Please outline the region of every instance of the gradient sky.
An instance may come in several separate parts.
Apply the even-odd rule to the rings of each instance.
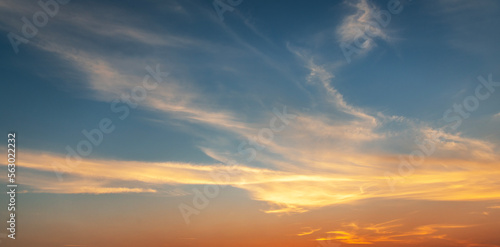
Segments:
[[[3,0],[0,4],[2,98],[0,130],[17,132],[18,176],[19,185],[16,240],[6,239],[5,230],[0,230],[0,246],[126,246],[219,247],[223,246],[322,247],[359,246],[453,246],[486,247],[500,246],[500,73],[500,2],[491,0],[388,1],[325,1],[245,0],[234,6],[239,1],[221,1],[229,10],[220,18],[211,0],[126,1],[73,1],[61,5],[28,42],[13,46],[8,35],[23,35],[23,16],[33,23],[33,16],[44,9],[34,1]],[[113,129],[78,160],[69,151],[88,141],[83,132],[97,129],[101,121],[110,121]],[[0,197],[0,216],[7,221],[7,194]],[[122,97],[144,91],[126,105]],[[163,71],[155,80],[154,71]],[[0,149],[6,155],[6,145]]]

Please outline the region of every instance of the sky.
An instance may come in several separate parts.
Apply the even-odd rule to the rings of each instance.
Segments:
[[[114,246],[189,247],[260,246],[285,247],[401,246],[500,247],[500,75],[498,71],[500,60],[500,1],[418,0],[287,1],[235,0],[100,1],[58,0],[25,1],[3,0],[0,4],[0,71],[2,78],[0,127],[6,139],[0,150],[7,157],[7,133],[16,133],[16,239],[8,238],[9,194],[0,196],[0,214],[5,226],[0,232],[1,246]],[[1,180],[7,192],[7,161],[3,158]]]

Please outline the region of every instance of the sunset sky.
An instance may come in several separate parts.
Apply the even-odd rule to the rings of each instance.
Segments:
[[[500,247],[500,1],[488,0],[473,1],[459,0],[355,0],[351,1],[221,0],[114,1],[48,0],[34,1],[1,0],[0,7],[2,98],[0,127],[5,137],[0,152],[7,157],[7,133],[16,132],[17,174],[16,240],[7,238],[8,194],[0,196],[0,215],[5,227],[0,229],[0,246],[173,247],[252,247],[435,246]],[[3,159],[1,180],[7,192],[7,160]]]

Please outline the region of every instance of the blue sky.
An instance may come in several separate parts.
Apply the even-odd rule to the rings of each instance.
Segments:
[[[354,121],[357,113],[377,118],[404,118],[405,124],[379,121],[370,132],[394,131],[401,135],[415,126],[437,128],[443,127],[442,118],[445,111],[471,94],[479,83],[475,77],[494,73],[498,64],[497,33],[483,26],[493,26],[499,21],[494,10],[497,6],[496,2],[486,1],[472,5],[465,2],[440,1],[433,3],[402,2],[400,13],[391,15],[391,19],[359,54],[354,54],[349,64],[340,47],[341,42],[351,42],[349,34],[341,34],[342,27],[362,25],[364,11],[388,11],[385,1],[351,3],[347,2],[244,2],[233,11],[224,12],[224,22],[219,19],[210,3],[201,1],[159,3],[126,1],[118,6],[111,1],[86,3],[75,1],[61,7],[57,15],[48,22],[29,43],[19,45],[19,54],[14,53],[8,39],[2,39],[5,88],[2,95],[7,103],[1,107],[7,118],[1,123],[3,129],[14,129],[22,134],[20,140],[27,149],[65,155],[67,145],[74,147],[84,137],[80,131],[96,128],[100,118],[111,118],[116,125],[116,131],[104,137],[102,144],[92,150],[91,158],[155,161],[178,161],[192,163],[222,162],[207,154],[207,150],[230,156],[238,156],[237,146],[247,135],[256,134],[265,127],[273,108],[286,106],[288,111],[326,119],[328,123]],[[155,102],[142,103],[122,122],[110,109],[110,102],[140,83],[141,78],[148,73],[144,67],[157,65],[170,75],[161,85]],[[492,94],[455,133],[464,137],[498,141],[498,136],[489,131],[497,126],[499,96]],[[2,9],[5,15],[27,16],[39,10],[36,4],[12,3]],[[21,33],[22,22],[13,17],[3,21],[4,31]],[[334,97],[325,92],[325,85],[335,91]],[[380,143],[391,150],[399,148],[389,143]],[[223,119],[205,119],[218,114]],[[244,134],[236,128],[245,128]]]
[[[3,91],[6,101],[17,99],[15,108],[5,105],[2,111],[11,117],[2,123],[4,128],[15,125],[23,134],[28,148],[62,153],[65,145],[77,142],[81,137],[80,130],[92,127],[100,118],[110,115],[109,103],[113,96],[98,97],[99,90],[93,90],[89,85],[90,76],[81,66],[61,57],[71,47],[85,53],[113,64],[119,74],[126,69],[140,77],[142,68],[154,61],[161,64],[175,79],[197,90],[212,107],[239,113],[247,122],[255,122],[275,104],[285,104],[295,109],[314,108],[323,111],[324,107],[317,103],[318,93],[313,86],[304,82],[308,72],[303,59],[313,60],[316,65],[326,68],[334,77],[330,82],[351,105],[375,112],[400,116],[432,123],[442,117],[442,113],[474,88],[477,83],[476,76],[491,73],[498,65],[498,34],[483,26],[499,22],[490,6],[497,7],[494,2],[482,2],[470,8],[468,3],[449,4],[445,1],[433,3],[404,3],[402,13],[393,16],[388,26],[382,30],[389,40],[374,39],[374,47],[348,64],[342,54],[336,32],[343,17],[357,10],[352,5],[340,2],[327,3],[275,2],[245,2],[233,12],[226,12],[224,23],[214,16],[214,11],[207,2],[165,3],[161,6],[153,2],[136,3],[126,1],[115,7],[112,2],[92,3],[84,10],[96,19],[83,20],[81,16],[73,16],[63,9],[82,8],[77,1],[61,7],[61,12],[44,27],[30,44],[20,46],[20,54],[14,54],[7,39],[3,39],[5,80],[9,82]],[[117,129],[92,155],[157,160],[172,157],[176,160],[209,161],[196,147],[199,136],[176,130],[171,126],[160,126],[144,119],[157,117],[166,122],[181,120],[167,114],[156,114],[143,107],[134,111],[132,117],[119,125]],[[106,25],[144,33],[151,37],[142,39],[114,36]],[[490,99],[473,114],[478,118],[496,114],[498,96]],[[21,22],[13,18],[4,23],[5,31],[20,30]],[[133,143],[126,140],[138,140],[144,150],[136,152],[138,143],[118,147],[109,143]],[[71,29],[75,24],[87,27],[74,33]],[[58,46],[62,51],[47,51],[45,46]],[[372,5],[383,10],[386,2],[376,2]],[[293,52],[301,53],[304,57],[299,59]],[[22,10],[18,6],[9,15]],[[100,11],[107,11],[109,15],[100,15]],[[107,5],[113,5],[112,10],[106,9]],[[23,4],[23,8],[30,8],[28,4]],[[205,129],[209,133],[215,130]]]
[[[214,183],[203,172],[229,167],[228,160],[235,160],[240,171],[231,185],[253,200],[270,204],[254,206],[265,212],[304,212],[349,201],[375,198],[425,200],[443,199],[465,201],[474,193],[482,200],[498,199],[498,184],[484,184],[484,172],[493,179],[498,173],[500,107],[500,87],[488,95],[456,129],[445,128],[451,122],[442,119],[446,112],[470,97],[481,83],[478,77],[495,82],[499,81],[500,33],[495,31],[500,24],[500,3],[486,0],[474,2],[459,0],[421,1],[400,0],[398,13],[390,13],[386,1],[244,1],[219,19],[211,1],[70,1],[58,10],[27,44],[19,44],[17,54],[8,38],[9,33],[22,34],[22,17],[32,18],[42,8],[34,2],[8,0],[0,3],[0,29],[4,37],[0,42],[3,81],[0,129],[18,132],[19,152],[26,157],[24,182],[27,193],[72,194],[115,194],[140,192],[167,195],[179,200],[179,196],[191,195],[191,187]],[[436,148],[412,174],[411,184],[406,183],[394,192],[387,189],[386,173],[398,173],[399,157],[407,157],[418,148],[417,142],[437,135]],[[103,118],[110,119],[115,127],[76,167],[64,161],[68,146],[74,149],[85,137],[81,131],[95,129]],[[131,114],[120,120],[121,112],[112,111],[112,102],[140,87],[145,76],[154,81],[147,67],[167,73],[135,108],[127,107]],[[360,44],[359,52],[346,59],[341,44],[353,44],[381,11],[389,13],[390,19],[385,25],[377,24]],[[269,143],[258,137],[277,114],[286,110],[292,116],[282,131],[273,131]],[[53,164],[62,164],[64,171],[63,180],[58,180],[52,169]],[[457,189],[454,183],[468,177],[468,190]],[[296,200],[294,192],[306,195],[303,201]],[[256,140],[262,148],[252,147],[248,140]],[[240,192],[231,192],[226,198],[237,197]],[[366,187],[377,187],[377,191],[365,192]],[[249,157],[248,149],[256,151],[253,159]],[[432,191],[433,186],[443,187],[441,191]],[[291,188],[294,193],[283,192],[284,188]]]

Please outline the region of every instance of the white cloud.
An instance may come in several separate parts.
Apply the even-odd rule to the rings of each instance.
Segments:
[[[338,38],[341,43],[352,44],[357,40],[362,42],[356,45],[364,52],[368,51],[376,46],[374,39],[379,38],[387,41],[389,38],[388,34],[382,28],[373,18],[374,14],[379,10],[375,6],[369,3],[368,0],[360,0],[356,3],[348,2],[347,3],[356,9],[355,13],[345,18],[337,30]],[[358,39],[363,36],[365,38]]]

